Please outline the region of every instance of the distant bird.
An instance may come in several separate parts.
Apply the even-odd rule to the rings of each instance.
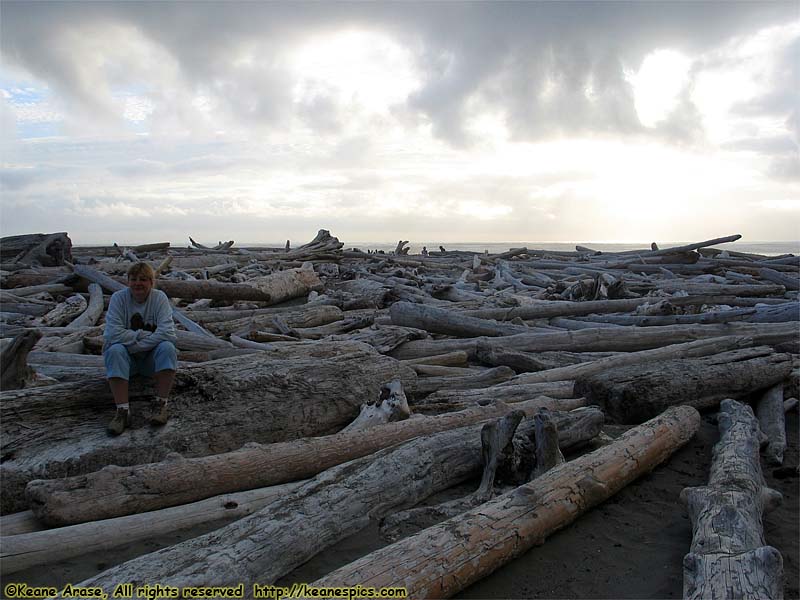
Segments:
[[[439,249],[442,253],[445,253],[446,251],[446,249],[442,246],[440,244]]]

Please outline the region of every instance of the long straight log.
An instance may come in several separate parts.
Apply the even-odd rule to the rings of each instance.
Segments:
[[[622,353],[592,361],[531,373],[526,373],[519,375],[505,385],[513,385],[537,383],[551,381],[559,381],[572,380],[601,373],[614,368],[681,358],[697,358],[716,354],[739,348],[746,348],[753,344],[752,338],[741,336],[728,336],[716,338],[705,339],[679,344],[675,344],[653,349],[627,353]],[[772,352],[771,348],[766,346],[762,348],[764,355]]]
[[[117,584],[135,579],[171,585],[213,586],[259,583],[272,583],[325,548],[362,529],[373,519],[379,519],[404,505],[412,505],[480,473],[481,465],[481,425],[475,425],[411,440],[367,457],[335,467],[321,474],[287,497],[277,501],[255,514],[202,537],[120,565],[82,583],[86,586],[99,586],[111,592]],[[589,440],[597,434],[602,424],[602,413],[595,408],[553,417],[565,429],[555,442],[566,449]],[[529,434],[533,431],[533,418],[519,426]]]
[[[784,302],[786,303],[771,306],[714,311],[699,314],[654,316],[622,315],[612,315],[580,317],[580,320],[594,323],[598,322],[622,325],[651,326],[659,326],[679,324],[694,324],[721,323],[734,321],[753,322],[787,322],[800,320],[800,305],[796,302]]]
[[[790,354],[774,354],[762,357],[737,360],[736,351],[701,359],[682,359],[611,369],[595,375],[578,379],[575,385],[574,394],[586,397],[590,404],[599,404],[613,420],[623,423],[638,423],[654,416],[669,406],[677,404],[688,404],[699,409],[716,407],[723,398],[740,398],[750,393],[765,389],[778,383],[788,376],[792,368],[792,359]]]
[[[695,282],[675,279],[655,281],[652,285],[657,289],[669,293],[685,291],[691,294],[727,296],[762,296],[781,295],[785,293],[786,289],[783,285],[751,284],[724,284]]]
[[[783,598],[783,560],[778,550],[765,544],[762,514],[781,503],[781,494],[765,486],[759,456],[759,426],[750,407],[730,399],[722,401],[718,418],[721,438],[714,448],[708,487],[685,488],[680,496],[687,505],[693,525],[693,535],[690,553],[684,557],[684,578],[683,595],[685,599],[726,598]]]
[[[431,340],[416,340],[407,342],[393,351],[390,355],[401,360],[456,351],[466,351],[475,360],[478,343],[495,344],[507,349],[529,352],[558,351],[619,351],[628,352],[654,348],[701,339],[734,335],[745,335],[753,338],[756,344],[773,344],[796,339],[796,325],[792,323],[727,323],[703,325],[675,325],[652,328],[639,328],[633,327],[609,329],[598,328],[563,332],[513,335],[496,338],[487,338]]]
[[[26,489],[37,517],[48,523],[61,525],[131,514],[185,503],[223,493],[268,486],[309,477],[327,468],[412,438],[467,425],[505,414],[511,410],[506,404],[498,403],[483,407],[475,407],[456,413],[432,417],[422,417],[376,426],[365,431],[345,432],[328,436],[308,438],[266,445],[251,444],[236,451],[183,460],[144,464],[128,468],[110,467],[81,476],[32,482]],[[551,401],[533,400],[523,406],[557,408]]]
[[[254,513],[275,500],[289,494],[304,482],[294,482],[285,484],[219,496],[188,504],[145,513],[8,536],[4,530],[0,555],[0,572],[4,575],[37,566],[55,563],[91,552],[113,549],[122,546],[127,546],[159,536],[221,520],[239,519]]]
[[[389,313],[393,324],[423,329],[433,333],[437,333],[463,337],[490,336],[497,336],[510,335],[530,332],[530,327],[494,322],[486,319],[476,318],[452,311],[427,305],[404,302],[397,302],[390,307]]]
[[[317,587],[361,586],[381,588],[404,587],[409,598],[447,598],[490,573],[535,545],[542,544],[548,535],[572,522],[585,511],[602,502],[640,476],[656,467],[693,436],[700,424],[699,414],[692,407],[677,407],[628,432],[607,446],[554,468],[531,482],[458,516],[370,554],[335,571],[310,585]]]

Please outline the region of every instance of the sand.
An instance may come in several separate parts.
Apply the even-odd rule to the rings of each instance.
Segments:
[[[682,562],[691,542],[691,523],[678,495],[684,487],[704,485],[707,481],[712,448],[719,437],[714,415],[705,415],[697,435],[668,461],[549,538],[545,542],[459,594],[457,598],[474,599],[523,598],[682,598]],[[785,599],[800,599],[800,497],[796,467],[798,463],[798,414],[796,409],[787,416],[788,447],[783,468],[776,469],[763,465],[766,483],[783,494],[784,504],[764,517],[765,541],[779,550],[783,556],[785,575]],[[23,581],[33,585],[61,586],[68,582],[76,583],[122,561],[204,532],[196,529],[118,551],[85,556],[58,564],[14,574],[3,578],[3,585],[13,581]],[[383,545],[375,523],[369,528],[350,537],[319,555],[278,582],[310,581]],[[606,432],[613,437],[624,431],[621,427],[607,426]]]

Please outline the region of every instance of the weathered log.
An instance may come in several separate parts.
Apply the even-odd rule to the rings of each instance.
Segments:
[[[87,309],[87,301],[80,295],[76,294],[59,303],[56,307],[37,320],[37,325],[49,327],[56,327],[65,326],[73,320]]]
[[[23,388],[33,375],[32,370],[28,367],[27,358],[31,350],[40,338],[41,334],[35,331],[28,331],[15,337],[12,342],[4,345],[0,358],[0,390],[14,390]]]
[[[72,243],[66,232],[60,232],[51,234],[29,234],[3,237],[0,241],[0,261],[5,262],[14,262],[28,264],[38,263],[44,266],[61,266],[72,259],[71,251]]]
[[[101,287],[95,283],[89,283],[89,290],[90,298],[86,310],[66,326],[72,329],[82,327],[89,327],[94,326],[102,314],[104,309],[104,300]]]
[[[703,325],[677,325],[649,328],[590,329],[575,331],[513,335],[481,340],[481,338],[468,339],[422,340],[410,341],[400,346],[390,354],[397,359],[405,359],[456,351],[465,351],[474,359],[478,342],[501,345],[508,349],[531,352],[556,351],[623,351],[627,352],[655,348],[694,340],[733,335],[742,335],[752,337],[755,343],[770,344],[796,339],[796,325],[792,323],[726,323]]]
[[[277,501],[251,516],[204,536],[120,565],[86,581],[82,585],[101,587],[112,591],[118,583],[156,581],[171,585],[234,585],[241,582],[271,583],[325,548],[366,526],[372,518],[379,518],[400,506],[413,504],[479,473],[481,462],[480,426],[476,425],[418,438],[324,472],[287,497]]]
[[[390,307],[389,313],[393,324],[423,329],[433,333],[437,333],[463,337],[490,336],[499,336],[530,332],[530,327],[494,322],[486,319],[482,319],[466,316],[461,313],[426,305],[414,304],[407,302],[397,302]]]
[[[785,293],[786,289],[783,285],[773,285],[761,284],[757,285],[705,283],[674,279],[670,280],[655,281],[653,285],[656,289],[670,293],[685,291],[691,294],[707,295],[760,296],[781,295]]]
[[[501,384],[486,388],[468,390],[439,390],[424,398],[413,400],[412,405],[414,411],[424,411],[426,406],[430,410],[445,410],[450,406],[483,404],[495,400],[511,404],[539,396],[545,396],[558,399],[568,399],[573,398],[574,380],[515,385]]]
[[[395,380],[382,386],[378,397],[361,405],[359,414],[354,421],[345,427],[341,432],[352,432],[370,428],[378,425],[407,419],[411,414],[401,381]]]
[[[411,366],[416,365],[434,365],[458,367],[463,367],[468,365],[468,356],[466,352],[454,352],[445,354],[425,357],[414,359],[400,361]]]
[[[486,388],[511,379],[516,373],[509,367],[502,366],[480,371],[476,371],[473,375],[456,377],[451,376],[437,377],[426,377],[418,378],[409,385],[406,390],[415,400],[441,389],[454,390],[465,390]]]
[[[476,358],[483,364],[489,366],[509,366],[518,373],[531,372],[536,372],[589,362],[616,355],[612,353],[592,353],[558,352],[527,353],[510,350],[485,344],[479,343],[476,352]]]
[[[44,388],[21,392],[7,392],[0,396],[4,461],[0,467],[3,512],[27,508],[22,492],[29,480],[80,475],[110,464],[125,466],[161,460],[172,450],[186,456],[199,456],[232,450],[247,442],[273,442],[336,431],[355,417],[362,402],[377,395],[382,383],[398,378],[414,379],[413,371],[361,344],[339,343],[320,349],[330,356],[322,360],[311,353],[304,356],[295,348],[287,348],[282,358],[279,350],[198,364],[178,371],[175,389],[170,402],[171,419],[167,426],[154,431],[145,424],[142,407],[133,401],[133,427],[122,436],[109,439],[104,429],[110,413],[96,409],[112,405],[102,397],[108,397],[107,382],[88,380],[83,387],[71,388],[73,397],[61,397]],[[96,396],[91,384],[100,389]]]
[[[632,299],[601,300],[580,302],[558,301],[541,302],[510,308],[482,309],[463,311],[466,316],[485,319],[493,319],[501,321],[506,321],[518,318],[527,320],[567,316],[577,316],[595,313],[602,313],[625,312],[633,310],[637,307],[652,301],[652,298],[636,298]]]
[[[581,317],[580,321],[612,323],[622,325],[651,326],[660,326],[678,324],[701,323],[719,323],[735,321],[756,322],[787,322],[800,320],[800,305],[796,302],[787,302],[782,304],[760,307],[704,312],[700,314],[659,316],[615,315]]]
[[[783,464],[784,453],[787,447],[784,404],[783,399],[783,384],[779,383],[766,391],[756,404],[756,414],[762,431],[768,440],[763,452],[764,456],[769,463],[775,465]]]
[[[704,339],[635,352],[619,353],[593,361],[519,375],[505,385],[512,385],[538,383],[549,381],[557,381],[572,380],[597,374],[614,368],[681,358],[698,358],[732,350],[749,347],[753,344],[752,338],[741,336],[726,336],[724,337]],[[761,345],[758,349],[760,355],[770,354],[773,348]]]
[[[268,295],[270,304],[277,304],[298,297],[307,295],[310,291],[322,288],[322,283],[313,268],[312,263],[308,262],[298,269],[290,269],[265,276],[252,278],[245,284],[255,288]]]
[[[611,418],[621,423],[634,423],[641,422],[659,413],[669,406],[680,404],[687,404],[699,409],[716,407],[722,399],[742,396],[770,387],[783,380],[791,372],[791,354],[775,354],[764,357],[736,360],[735,351],[700,359],[682,359],[611,369],[602,373],[578,379],[575,384],[574,394],[586,397],[589,403],[600,405]]]
[[[372,453],[405,440],[472,424],[507,413],[512,410],[502,402],[485,406],[475,406],[456,413],[432,417],[420,417],[373,427],[367,430],[300,439],[267,445],[249,444],[239,450],[184,460],[142,464],[128,468],[108,467],[82,476],[31,483],[27,491],[35,503],[33,507],[39,519],[51,524],[68,524],[143,512],[194,501],[220,494],[266,486],[310,477],[328,468]],[[552,401],[538,399],[516,405],[522,409],[558,408]]]
[[[781,494],[766,487],[761,470],[759,452],[759,426],[749,406],[727,399],[721,403],[719,415],[720,441],[715,445],[708,487],[685,488],[680,496],[687,505],[693,525],[693,536],[690,553],[684,557],[684,599],[715,598],[783,598],[783,560],[777,549],[766,545],[763,532],[762,514],[781,503]]]
[[[9,533],[5,520],[14,515],[3,517],[2,549],[0,553],[0,573],[5,575],[32,567],[54,563],[85,554],[130,545],[158,536],[223,520],[239,519],[254,513],[275,500],[291,493],[304,482],[294,482],[275,486],[215,497],[193,503],[135,515],[131,515],[52,529],[27,531],[14,534]]]
[[[796,291],[800,289],[800,281],[796,274],[790,276],[789,275],[770,268],[761,268],[759,271],[759,275],[763,278],[783,286],[788,290],[794,290]]]
[[[700,423],[698,412],[690,407],[677,407],[630,431],[611,444],[553,469],[533,481],[461,515],[372,553],[333,572],[311,584],[315,587],[330,586],[405,587],[409,598],[448,598],[545,539],[547,535],[571,522],[588,509],[603,501],[640,476],[656,467],[693,436]]]
[[[252,316],[231,320],[209,323],[207,326],[209,330],[218,335],[225,335],[230,333],[261,329],[272,326],[273,320],[279,313],[284,322],[292,328],[304,328],[315,327],[339,321],[344,319],[344,313],[337,306],[315,305],[294,306],[294,310],[278,313],[257,314]]]

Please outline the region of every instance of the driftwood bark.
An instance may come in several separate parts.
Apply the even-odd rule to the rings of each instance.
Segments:
[[[756,403],[756,414],[762,431],[767,439],[767,444],[763,451],[764,457],[770,464],[781,465],[787,445],[784,404],[783,399],[783,384],[779,383],[766,391]]]
[[[132,428],[117,438],[109,438],[104,430],[112,409],[104,379],[71,388],[66,384],[22,392],[5,392],[1,398],[3,446],[2,481],[2,504],[4,512],[28,508],[22,492],[29,480],[80,475],[112,464],[126,466],[162,460],[170,451],[187,456],[200,456],[233,450],[248,442],[273,442],[334,432],[354,419],[362,402],[377,395],[383,382],[416,377],[411,370],[361,344],[337,343],[302,353],[296,348],[261,353],[205,363],[179,370],[172,399],[170,423],[161,429],[153,429],[144,422],[144,410],[134,396]],[[62,397],[64,386],[74,394],[68,398]]]
[[[350,432],[362,430],[378,425],[407,419],[411,414],[401,381],[395,380],[382,386],[378,397],[361,405],[360,412],[354,421],[345,427],[341,432]]]
[[[481,425],[475,425],[415,439],[352,462],[335,467],[319,475],[287,497],[277,501],[255,514],[212,533],[128,562],[87,581],[83,585],[97,585],[112,591],[117,583],[129,581],[155,581],[172,585],[234,585],[240,582],[271,583],[325,548],[365,527],[371,519],[379,519],[398,507],[416,504],[428,496],[477,475],[481,467]],[[522,417],[523,411],[513,411]]]
[[[10,535],[4,527],[0,557],[0,573],[8,574],[36,566],[50,564],[88,553],[125,546],[177,531],[223,520],[238,519],[252,514],[278,498],[286,496],[304,482],[286,483],[286,484],[220,496],[185,505],[139,514],[57,528]]]
[[[708,487],[685,488],[680,496],[687,505],[693,525],[693,536],[690,553],[684,557],[684,599],[715,598],[783,598],[783,562],[779,551],[764,542],[762,514],[781,503],[782,497],[778,492],[766,487],[761,470],[759,451],[759,426],[750,407],[731,400],[723,400],[718,417],[721,438],[714,448]]]
[[[608,446],[557,467],[535,480],[457,517],[372,553],[337,570],[313,583],[314,587],[330,586],[405,587],[409,598],[443,598],[451,596],[537,544],[541,544],[548,535],[570,523],[585,511],[603,501],[643,474],[653,469],[693,436],[700,423],[698,412],[690,407],[677,407],[630,431]]]
[[[0,390],[16,390],[24,387],[26,382],[32,378],[33,372],[28,366],[27,360],[28,354],[41,337],[41,334],[35,331],[28,331],[15,337],[10,343],[4,344],[0,356]]]
[[[611,418],[621,423],[637,423],[653,417],[668,407],[677,404],[688,404],[699,409],[716,407],[722,399],[743,396],[772,386],[782,381],[791,371],[791,354],[775,354],[763,357],[737,360],[736,351],[701,359],[685,359],[612,369],[600,374],[578,379],[575,384],[574,393],[586,397],[589,403],[600,405]]]
[[[71,251],[72,243],[66,232],[61,232],[50,234],[29,234],[3,237],[0,241],[0,262],[14,262],[28,264],[38,263],[44,266],[61,266],[72,259]]]
[[[502,403],[486,406],[476,406],[457,413],[431,417],[420,417],[373,427],[366,430],[264,445],[250,444],[236,451],[177,461],[142,464],[128,468],[110,467],[81,476],[30,483],[27,491],[33,502],[32,508],[40,519],[51,524],[68,524],[141,512],[185,503],[224,493],[267,486],[309,477],[325,469],[409,439],[475,423],[504,414],[512,409]],[[560,408],[551,399],[536,399],[518,405],[521,409]]]

